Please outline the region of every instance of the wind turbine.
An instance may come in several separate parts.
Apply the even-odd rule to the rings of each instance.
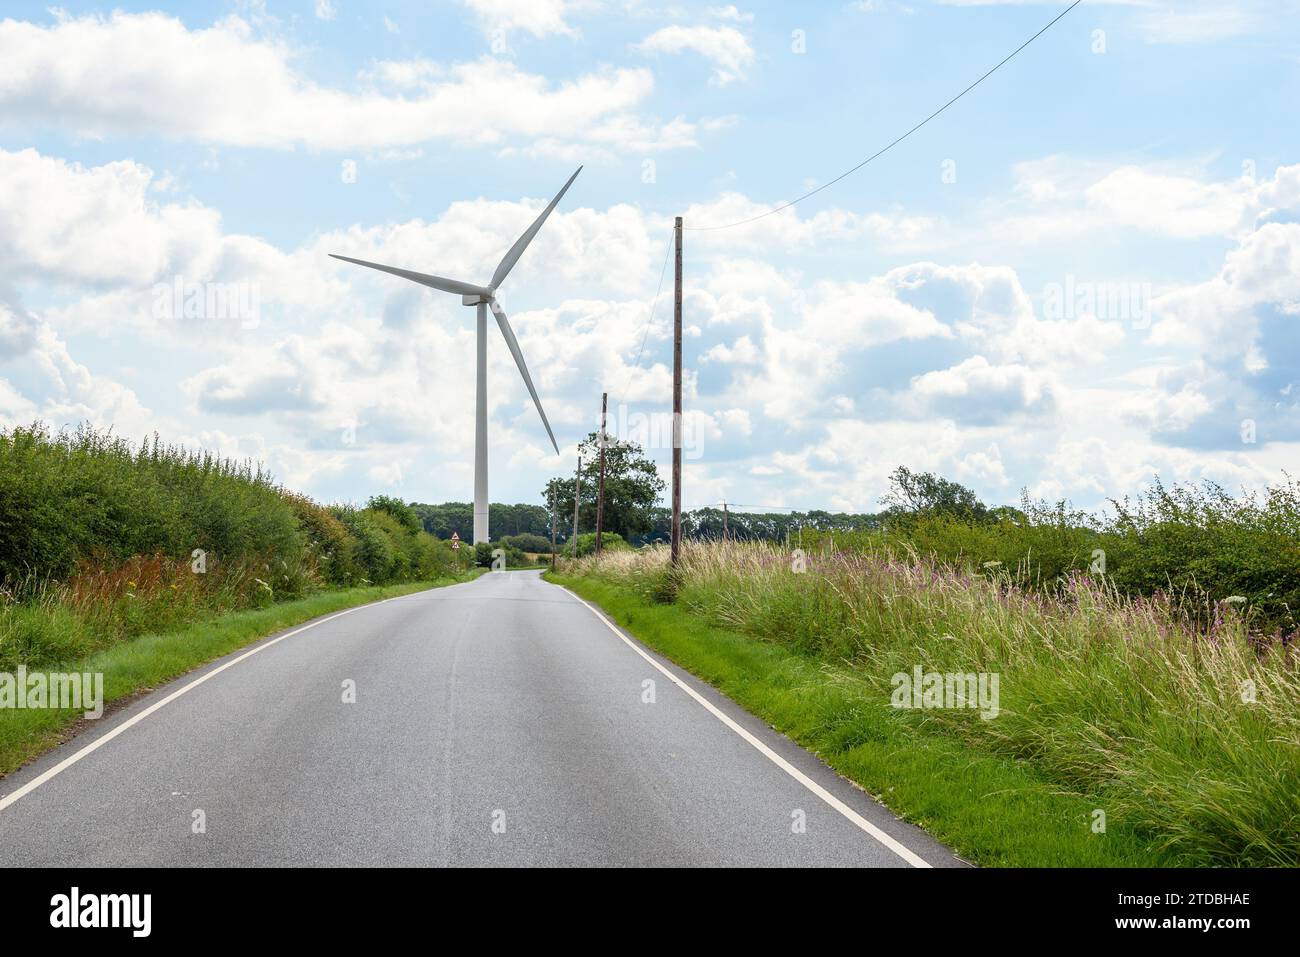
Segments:
[[[486,380],[487,309],[491,308],[501,332],[532,398],[557,454],[558,447],[515,336],[506,316],[495,296],[497,290],[581,171],[581,165],[531,225],[508,250],[486,286],[436,276],[333,254],[333,258],[386,272],[438,290],[461,295],[463,305],[477,307],[476,427],[475,449],[473,540],[475,544],[489,541],[488,502],[487,411]]]

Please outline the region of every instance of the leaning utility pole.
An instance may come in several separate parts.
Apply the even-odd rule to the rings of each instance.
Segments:
[[[555,488],[552,484],[550,506],[551,554],[551,569],[553,573],[556,569],[556,520],[555,497]]]
[[[672,462],[672,507],[670,547],[671,560],[674,566],[680,562],[681,534],[681,456],[682,434],[682,240],[683,233],[682,217],[678,216],[675,220],[675,273],[673,355],[673,439]]]
[[[581,456],[579,454],[575,484],[575,502],[573,528],[572,556],[575,561],[578,556],[578,525],[581,479]]]
[[[602,549],[603,514],[605,487],[605,464],[607,393],[602,393],[602,411],[601,415],[599,481],[597,499],[596,526],[595,550],[598,554]]]

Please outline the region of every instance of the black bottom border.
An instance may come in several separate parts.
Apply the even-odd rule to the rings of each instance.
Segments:
[[[666,870],[198,869],[20,870],[0,868],[6,942],[77,935],[79,944],[98,938],[119,944],[291,940],[296,943],[368,939],[372,934],[465,928],[496,929],[550,936],[626,921],[630,931],[655,935],[680,919],[690,922],[693,934],[734,942],[751,935],[768,943],[777,924],[789,921],[789,929],[866,943],[896,933],[922,950],[987,946],[1002,942],[1042,943],[1046,932],[1058,943],[1136,938],[1227,943],[1256,932],[1284,933],[1294,923],[1296,873],[1286,870],[866,870],[834,871]],[[51,926],[69,922],[74,888],[82,908],[98,909],[100,895],[149,895],[149,932],[146,938],[131,928]],[[133,912],[139,925],[143,916],[143,896]]]

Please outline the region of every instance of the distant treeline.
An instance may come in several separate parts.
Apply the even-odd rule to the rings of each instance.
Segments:
[[[806,529],[833,532],[861,531],[880,527],[884,516],[871,513],[834,513],[822,510],[779,512],[754,512],[708,507],[682,513],[682,533],[685,538],[697,540],[721,540],[726,535],[729,539],[778,542],[797,541]],[[671,526],[671,510],[664,508],[654,511],[654,530],[633,543],[641,544],[647,541],[669,541]]]
[[[546,507],[538,505],[492,503],[489,508],[492,540],[523,534],[538,535],[550,539],[550,512]],[[449,539],[454,531],[463,540],[472,540],[473,526],[473,505],[468,502],[450,502],[439,504],[428,504],[411,502],[410,506],[419,517],[425,530],[439,539]],[[563,539],[563,519],[558,522],[561,541]]]
[[[797,539],[801,529],[832,531],[855,531],[880,527],[882,514],[831,513],[820,509],[806,512],[730,512],[726,526],[728,535],[733,538],[784,542],[788,535]],[[495,503],[490,505],[490,526],[493,541],[525,534],[541,536],[549,542],[551,531],[549,510],[541,505]],[[455,530],[464,541],[472,538],[473,520],[472,503],[451,502],[440,504],[409,503],[427,532],[441,539],[448,539]],[[710,540],[723,538],[724,521],[722,508],[702,508],[683,513],[683,535],[693,539]],[[627,536],[630,544],[638,546],[652,542],[670,540],[671,510],[660,507],[652,510],[653,527],[650,531]],[[571,534],[573,517],[571,511],[556,518],[556,538],[558,543],[565,543]],[[580,534],[593,531],[594,520],[585,507],[580,515]]]

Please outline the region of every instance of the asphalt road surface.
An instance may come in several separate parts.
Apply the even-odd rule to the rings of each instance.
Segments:
[[[7,866],[264,865],[961,866],[951,852],[920,830],[902,822],[813,757],[713,690],[627,638],[570,593],[529,572],[497,572],[470,582],[369,605],[281,634],[195,672],[138,700],[0,783],[0,854]]]

